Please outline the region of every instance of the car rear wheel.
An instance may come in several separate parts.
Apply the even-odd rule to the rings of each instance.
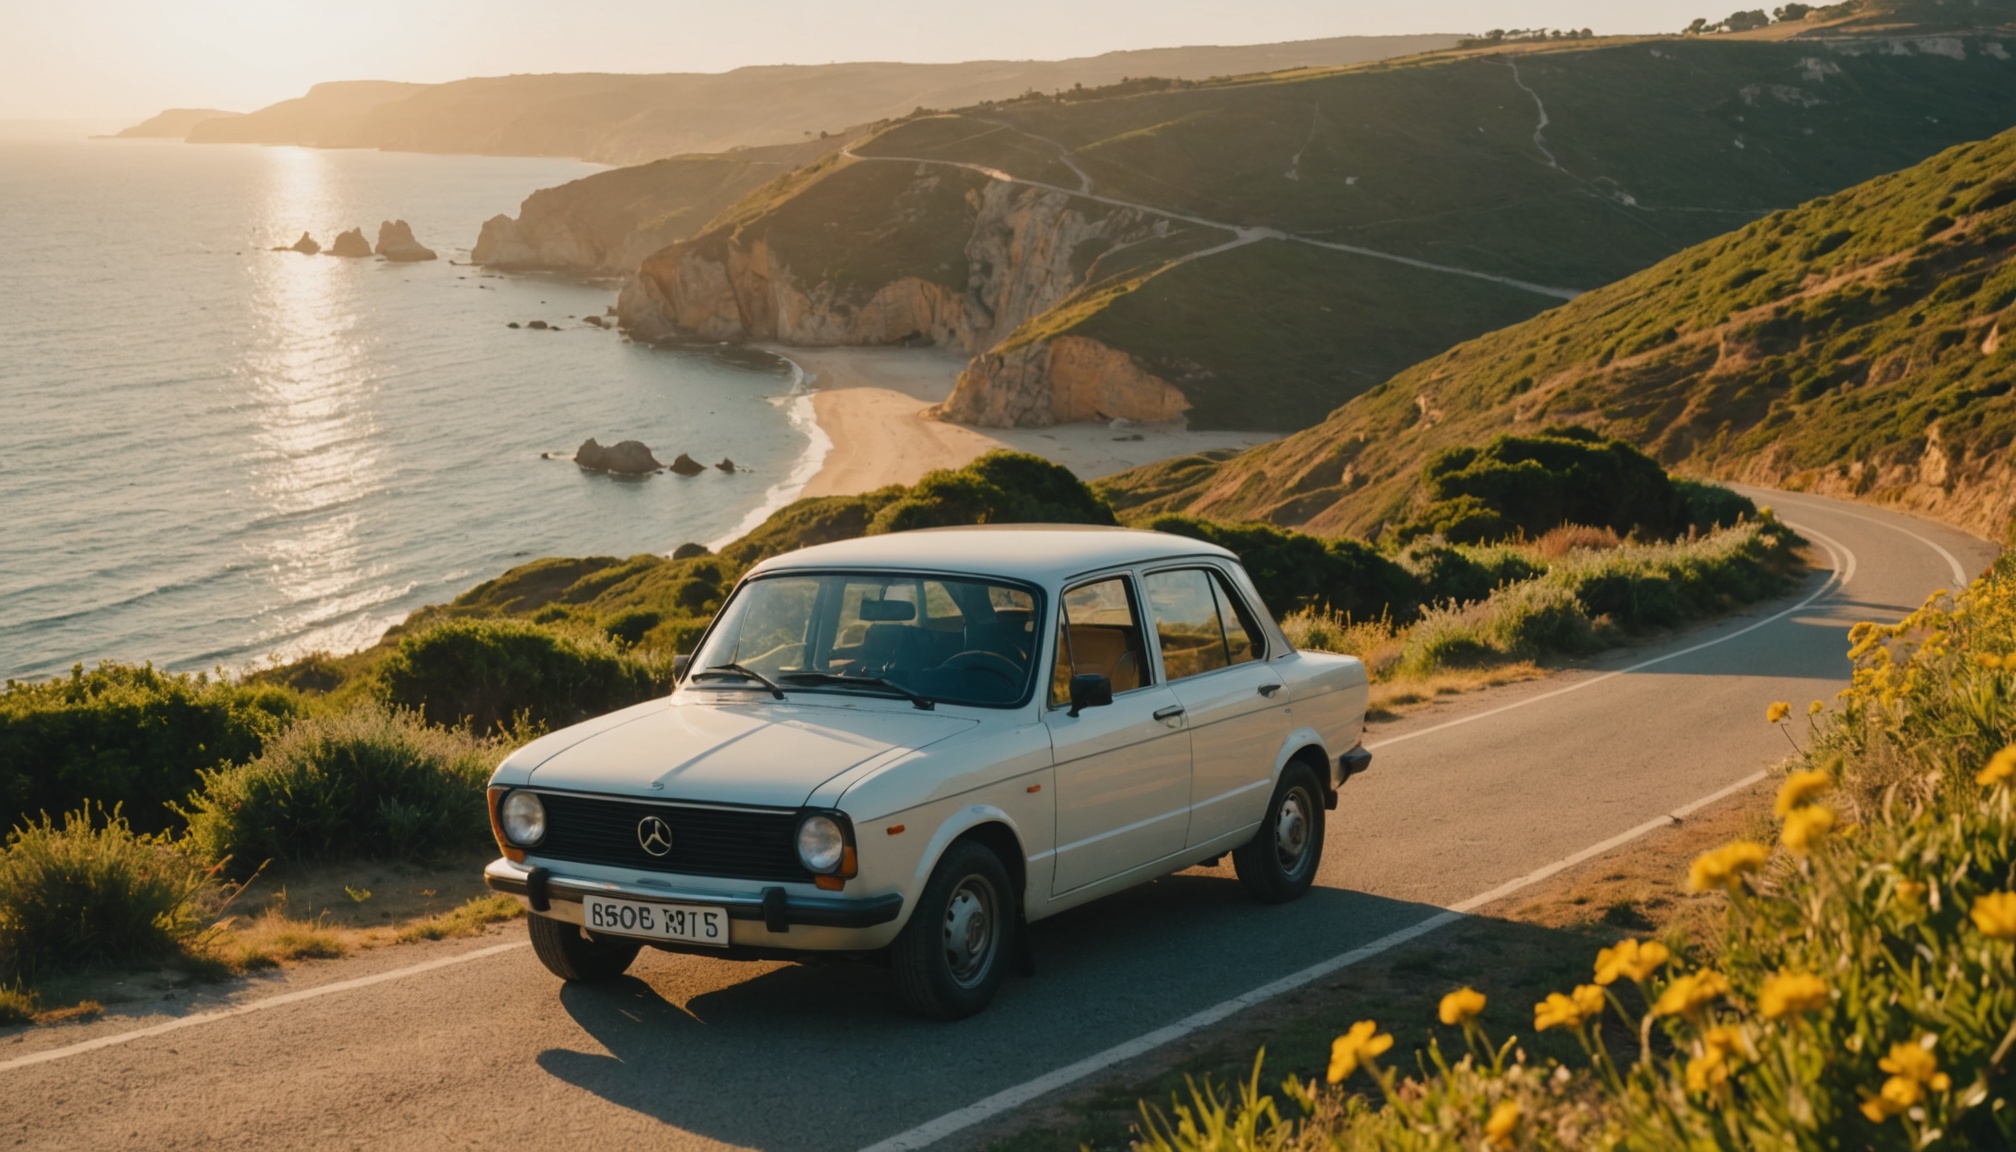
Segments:
[[[588,936],[578,925],[535,914],[528,917],[529,934],[536,955],[553,974],[568,982],[595,982],[611,980],[622,975],[640,951],[642,944],[608,936]]]
[[[931,875],[911,917],[890,949],[899,995],[910,1010],[924,1017],[946,1020],[968,1017],[987,1007],[1008,972],[1017,921],[1015,899],[1006,868],[991,850],[973,841],[958,841],[948,850]]]
[[[1283,903],[1300,897],[1312,884],[1322,856],[1325,826],[1320,784],[1314,772],[1300,761],[1290,764],[1283,772],[1255,838],[1232,853],[1237,876],[1252,896],[1265,903]]]

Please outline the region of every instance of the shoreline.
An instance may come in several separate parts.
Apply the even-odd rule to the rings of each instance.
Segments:
[[[929,471],[962,467],[986,452],[999,448],[1035,454],[1065,466],[1087,481],[1171,457],[1218,448],[1244,449],[1277,438],[1277,434],[1253,432],[1195,432],[1176,423],[1130,424],[1121,429],[1090,423],[1012,429],[980,428],[926,419],[920,413],[948,397],[967,357],[938,348],[840,347],[800,348],[761,344],[761,348],[791,363],[800,379],[814,441],[788,480],[771,489],[763,516],[796,498],[860,494],[893,484],[913,484]],[[761,523],[755,513],[741,532]],[[793,481],[797,491],[776,500]]]

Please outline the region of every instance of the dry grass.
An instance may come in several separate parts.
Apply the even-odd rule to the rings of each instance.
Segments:
[[[1407,708],[1432,702],[1441,698],[1541,678],[1549,674],[1548,670],[1530,660],[1495,666],[1445,670],[1419,675],[1398,675],[1389,679],[1375,680],[1371,687],[1367,710],[1367,720],[1391,719],[1403,714]]]
[[[473,898],[455,910],[432,918],[411,923],[400,929],[395,937],[400,941],[434,940],[477,934],[490,924],[518,918],[524,915],[523,906],[514,898],[499,893]]]
[[[17,985],[0,986],[0,1026],[27,1022],[33,1018],[40,1004],[36,992]]]
[[[320,920],[291,919],[279,908],[269,908],[260,915],[248,919],[228,918],[213,929],[199,955],[211,958],[233,974],[306,959],[331,959],[343,956],[349,951],[346,933]]]
[[[1529,546],[1539,556],[1549,559],[1557,559],[1577,550],[1606,551],[1620,547],[1624,543],[1612,528],[1569,524],[1557,527],[1544,534]]]

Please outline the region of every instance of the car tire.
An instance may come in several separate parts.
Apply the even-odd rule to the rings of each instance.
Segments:
[[[1255,838],[1232,852],[1236,874],[1251,896],[1264,903],[1282,903],[1296,899],[1309,889],[1319,868],[1324,843],[1325,819],[1320,781],[1310,767],[1298,761],[1290,763],[1282,773]]]
[[[578,925],[535,914],[528,917],[529,934],[536,956],[553,974],[570,983],[586,983],[612,980],[623,974],[641,950],[641,944],[607,936],[589,936]]]
[[[976,1014],[991,1002],[1013,962],[1018,902],[1006,868],[993,851],[971,840],[955,842],[935,867],[909,920],[891,946],[891,960],[900,997],[909,1010],[928,1019],[955,1020]]]

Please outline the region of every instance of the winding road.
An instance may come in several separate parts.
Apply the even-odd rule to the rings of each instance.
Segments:
[[[1825,566],[1788,598],[1590,667],[1461,699],[1373,729],[1374,768],[1346,786],[1316,890],[1296,904],[1267,908],[1247,901],[1228,869],[1194,869],[1041,923],[1033,930],[1038,975],[1012,979],[991,1011],[953,1026],[901,1016],[886,972],[857,966],[744,965],[648,952],[616,986],[563,989],[535,961],[517,924],[483,938],[385,949],[182,1000],[132,1003],[91,1024],[0,1031],[0,1140],[28,1148],[549,1147],[750,1148],[784,1150],[954,1148],[1028,1102],[1436,927],[1755,780],[1786,751],[1783,737],[1762,720],[1768,701],[1830,700],[1847,679],[1844,631],[1858,619],[1893,619],[1984,567],[1995,549],[1954,529],[1869,507],[1783,493],[1753,493],[1806,533]]]

